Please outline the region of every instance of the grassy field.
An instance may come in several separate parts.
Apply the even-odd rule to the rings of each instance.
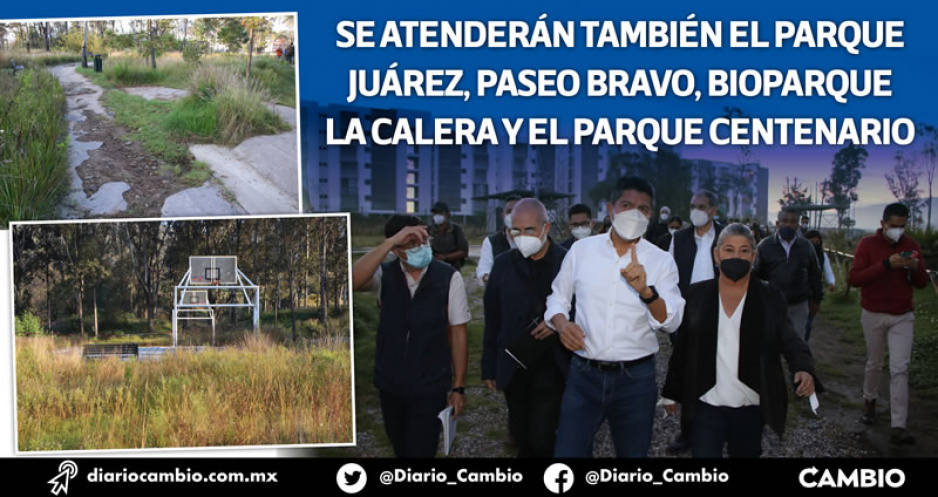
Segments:
[[[0,228],[6,229],[8,221],[54,218],[55,207],[67,190],[66,174],[67,166],[67,138],[64,117],[65,93],[54,77],[43,69],[27,69],[15,75],[0,71],[0,134]]]
[[[20,338],[16,342],[17,365],[16,372],[19,449],[25,451],[328,443],[350,443],[352,439],[351,358],[346,341],[337,338],[322,340],[316,345],[305,344],[284,346],[268,338],[245,337],[238,346],[192,353],[183,352],[158,360],[122,362],[116,359],[84,361],[79,354],[57,351],[52,337]]]
[[[258,74],[266,74],[263,68],[268,67],[270,84],[282,92],[275,95],[258,77],[245,78],[237,64],[245,61],[235,57],[212,57],[198,65],[183,62],[172,55],[158,59],[158,69],[154,70],[138,59],[108,58],[102,73],[80,68],[79,72],[106,89],[103,100],[118,122],[133,130],[132,138],[139,140],[149,152],[162,160],[190,185],[206,179],[207,170],[192,163],[187,143],[216,143],[234,145],[251,136],[276,133],[290,129],[279,116],[267,107],[267,102],[274,101],[288,105],[296,105],[293,92],[287,97],[284,80],[289,79],[296,88],[292,68],[281,68],[282,64],[260,57],[255,62]],[[190,95],[175,102],[149,100],[118,90],[125,86],[158,85],[187,90]]]

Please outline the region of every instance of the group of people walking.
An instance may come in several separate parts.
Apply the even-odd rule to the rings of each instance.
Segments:
[[[738,222],[724,226],[716,222],[717,195],[701,190],[692,197],[688,227],[663,216],[664,233],[648,226],[653,215],[654,189],[641,177],[620,178],[605,204],[611,227],[598,235],[590,208],[581,204],[569,209],[570,239],[554,241],[546,208],[537,198],[506,198],[503,208],[504,228],[485,238],[475,277],[485,286],[482,379],[487,387],[505,392],[510,434],[519,457],[592,457],[594,437],[603,422],[608,422],[616,454],[621,457],[647,457],[657,405],[663,404],[667,413],[681,416],[681,431],[668,450],[704,457],[760,456],[763,424],[783,434],[790,387],[799,398],[823,391],[808,344],[810,324],[824,296],[824,264],[830,265],[812,234],[800,228],[798,211],[787,207],[778,214],[776,233],[757,242],[749,227]],[[377,292],[381,310],[374,369],[386,430],[398,457],[433,457],[438,446],[440,409],[450,404],[456,417],[464,409],[467,362],[466,323],[471,320],[461,268],[469,249],[462,228],[449,221],[449,208],[440,202],[433,207],[434,220],[429,229],[415,216],[396,215],[386,224],[386,240],[353,265],[353,288]],[[873,423],[884,345],[890,346],[893,443],[914,443],[906,429],[912,286],[925,286],[926,273],[915,241],[901,233],[909,214],[892,204],[885,210],[882,229],[859,243],[849,283],[862,288],[863,322],[869,354],[864,390],[867,406],[863,419]],[[657,385],[658,332],[670,335],[673,348],[663,389]],[[783,373],[782,358],[788,363],[789,374]]]

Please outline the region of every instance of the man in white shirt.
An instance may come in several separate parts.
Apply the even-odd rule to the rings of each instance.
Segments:
[[[503,228],[495,233],[486,237],[483,242],[477,267],[476,276],[483,285],[487,284],[488,278],[496,257],[501,254],[516,247],[512,238],[508,233],[511,229],[511,216],[514,206],[522,198],[516,195],[506,197],[503,209]]]
[[[374,383],[379,392],[386,433],[397,457],[433,457],[436,453],[441,425],[436,415],[448,404],[454,407],[454,416],[458,416],[465,404],[465,380],[468,361],[466,324],[470,319],[468,303],[462,277],[452,266],[435,259],[429,243],[427,229],[416,216],[394,215],[385,226],[386,240],[355,263],[352,270],[353,288],[357,291],[375,291],[379,294],[380,316],[376,339]],[[389,252],[393,252],[397,259],[382,264]]]
[[[608,418],[618,457],[647,457],[650,444],[657,394],[655,359],[658,347],[655,331],[673,332],[680,326],[684,304],[678,288],[678,271],[673,259],[665,252],[643,238],[652,211],[653,189],[645,179],[629,177],[618,180],[607,207],[613,226],[607,235],[586,238],[573,245],[553,283],[545,317],[558,332],[564,347],[575,352],[562,402],[555,452],[556,457],[591,457],[593,439],[603,420]],[[574,293],[576,297],[576,323],[570,322],[569,317]]]

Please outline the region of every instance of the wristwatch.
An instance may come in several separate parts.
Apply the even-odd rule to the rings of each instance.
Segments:
[[[452,388],[451,392],[456,393],[458,393],[462,395],[465,395],[465,387],[456,387]]]
[[[642,302],[646,304],[650,304],[657,300],[659,298],[659,294],[654,286],[648,286],[648,288],[652,290],[653,293],[651,297],[647,298],[642,298],[640,294],[639,296]]]

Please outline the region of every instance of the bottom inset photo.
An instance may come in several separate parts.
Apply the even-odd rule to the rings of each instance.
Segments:
[[[91,450],[303,446],[349,446],[355,443],[348,214],[302,216],[17,223],[11,225],[13,282],[16,448],[19,453]]]

